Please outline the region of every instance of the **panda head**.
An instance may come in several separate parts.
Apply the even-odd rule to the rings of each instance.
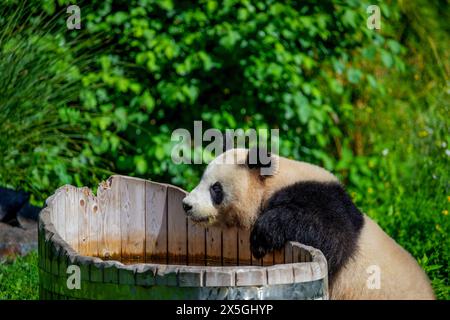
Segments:
[[[215,158],[207,167],[199,184],[183,200],[183,207],[187,215],[192,221],[209,225],[235,226],[250,227],[256,218],[263,198],[266,179],[270,179],[276,172],[277,162],[277,156],[268,154],[264,149],[231,149]]]

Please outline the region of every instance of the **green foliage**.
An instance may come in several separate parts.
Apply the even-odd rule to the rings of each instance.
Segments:
[[[91,120],[89,153],[114,160],[114,171],[173,182],[189,188],[195,185],[202,168],[172,164],[170,157],[170,132],[179,127],[191,128],[194,120],[204,120],[204,128],[279,128],[281,137],[281,154],[325,165],[329,169],[337,169],[354,180],[368,170],[363,161],[355,160],[349,131],[353,130],[355,94],[370,82],[378,93],[383,91],[371,73],[364,70],[363,64],[383,61],[390,68],[402,69],[402,62],[399,56],[402,46],[396,41],[365,28],[367,3],[352,1],[335,4],[331,1],[298,3],[292,2],[260,1],[256,3],[249,1],[203,1],[197,2],[136,0],[124,2],[99,1],[82,10],[85,26],[92,35],[100,33],[108,34],[115,45],[113,52],[99,55],[98,70],[83,75],[81,98],[83,105],[101,115]]]
[[[433,97],[434,102],[420,100],[416,106],[397,101],[388,107],[379,106],[376,116],[382,119],[393,119],[381,125],[373,125],[384,131],[377,136],[376,149],[380,156],[373,172],[372,184],[365,190],[352,187],[358,205],[379,223],[381,227],[416,258],[432,280],[433,287],[438,298],[450,299],[450,287],[448,281],[450,276],[449,255],[450,241],[448,236],[450,232],[449,215],[450,201],[448,185],[449,178],[448,119],[449,107],[441,88],[436,88],[429,97]]]
[[[38,264],[38,255],[36,251],[34,251],[24,257],[18,257],[15,261],[10,263],[6,262],[0,263],[0,300],[10,299],[33,300],[40,298],[38,290],[39,285]]]
[[[412,18],[392,26],[392,30],[402,30],[398,37],[403,39],[403,50],[407,49],[409,56],[403,58],[404,71],[400,74],[391,70],[387,71],[376,65],[372,67],[375,74],[385,74],[377,81],[388,90],[385,95],[370,95],[368,106],[361,108],[359,120],[361,126],[365,128],[362,139],[368,148],[370,174],[350,186],[357,204],[369,215],[377,220],[384,230],[389,234],[415,257],[430,277],[437,297],[441,299],[450,299],[450,288],[448,280],[450,276],[449,234],[450,228],[448,213],[450,205],[449,178],[450,137],[448,116],[450,109],[448,97],[448,68],[442,61],[448,61],[448,34],[439,19],[440,12],[438,4],[432,5],[421,1],[414,3],[402,3],[401,12],[410,17],[421,17],[421,21]]]
[[[36,197],[33,201],[40,202],[61,184],[77,182],[92,176],[96,169],[94,162],[95,155],[85,155],[86,151],[81,151],[83,142],[88,140],[81,136],[87,125],[82,114],[82,109],[76,105],[79,94],[80,73],[89,63],[89,54],[84,52],[86,46],[92,45],[92,41],[87,41],[81,45],[75,45],[66,41],[63,34],[56,24],[47,21],[48,17],[36,15],[32,8],[25,6],[12,7],[2,6],[0,10],[0,157],[0,185],[31,190]]]

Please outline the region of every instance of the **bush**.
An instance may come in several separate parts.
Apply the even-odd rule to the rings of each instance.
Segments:
[[[374,75],[364,70],[364,64],[383,62],[387,68],[405,68],[400,58],[403,47],[394,39],[365,28],[367,3],[349,1],[338,4],[331,2],[293,2],[259,1],[254,4],[249,1],[209,1],[190,3],[183,1],[139,1],[120,2],[100,1],[82,9],[85,26],[92,35],[99,33],[110,35],[115,46],[114,52],[98,56],[99,70],[84,75],[81,97],[84,106],[102,115],[91,121],[89,152],[112,160],[114,171],[173,182],[189,188],[197,182],[201,168],[189,166],[176,166],[170,162],[170,134],[176,127],[191,128],[194,120],[204,120],[204,128],[280,128],[281,154],[322,164],[329,169],[338,171],[353,183],[368,173],[368,168],[364,161],[355,160],[353,136],[349,133],[354,130],[357,118],[354,113],[359,93],[368,85],[377,93],[383,91]]]

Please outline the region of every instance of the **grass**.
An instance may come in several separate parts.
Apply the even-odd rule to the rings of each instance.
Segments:
[[[414,256],[430,278],[437,298],[450,300],[450,269],[449,265],[450,231],[449,209],[450,205],[450,188],[449,159],[450,143],[448,115],[450,111],[446,83],[430,83],[431,85],[422,86],[417,82],[417,88],[395,85],[395,76],[391,87],[403,92],[392,93],[398,99],[392,99],[391,104],[378,105],[372,119],[378,119],[366,130],[373,135],[374,149],[383,155],[379,164],[374,170],[373,180],[374,184],[372,192],[367,191],[357,205],[376,220],[387,233]],[[403,79],[409,83],[414,83],[412,79]],[[418,97],[417,99],[403,98],[401,97]]]
[[[0,300],[31,300],[39,298],[38,285],[39,287],[38,264],[38,255],[36,251],[34,251],[24,257],[20,257],[15,260],[16,261],[0,263]]]
[[[411,172],[415,173],[411,180],[403,177],[399,179],[406,182],[403,184],[395,185],[388,189],[383,199],[378,199],[379,205],[366,209],[367,214],[376,220],[385,231],[416,258],[431,280],[437,299],[450,300],[450,289],[448,281],[450,275],[449,270],[449,262],[450,258],[448,250],[450,246],[448,234],[450,233],[448,211],[448,194],[446,194],[446,186],[448,175],[444,175],[444,170],[448,170],[448,166],[444,163],[434,163],[433,167],[427,166],[427,162],[432,158],[426,155],[418,164],[417,169]],[[442,175],[435,175],[438,171]]]
[[[93,164],[93,155],[86,159],[79,153],[85,140],[86,127],[90,125],[81,115],[91,115],[88,111],[82,110],[78,103],[81,74],[88,70],[95,56],[88,50],[95,48],[96,38],[80,41],[76,39],[70,42],[63,37],[66,29],[58,24],[58,14],[51,19],[26,3],[16,6],[0,6],[0,160],[0,185],[31,192],[33,201],[38,204],[60,185],[73,182],[73,177],[82,174],[92,178],[92,173],[99,169]]]

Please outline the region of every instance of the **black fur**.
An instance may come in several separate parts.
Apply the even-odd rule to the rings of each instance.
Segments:
[[[251,148],[248,152],[246,159],[246,164],[250,170],[251,169],[270,168],[272,164],[271,161],[271,154],[265,148],[259,147],[257,148]]]
[[[300,182],[284,188],[275,193],[269,200],[266,205],[261,211],[253,227],[250,238],[251,248],[253,254],[256,258],[260,258],[270,251],[281,248],[289,241],[295,241],[321,249],[328,262],[330,282],[340,269],[355,252],[358,238],[364,222],[363,216],[353,203],[350,197],[339,183],[321,183],[320,182]]]
[[[212,201],[215,205],[219,205],[222,203],[224,196],[222,184],[219,182],[215,182],[210,188],[210,193]]]

